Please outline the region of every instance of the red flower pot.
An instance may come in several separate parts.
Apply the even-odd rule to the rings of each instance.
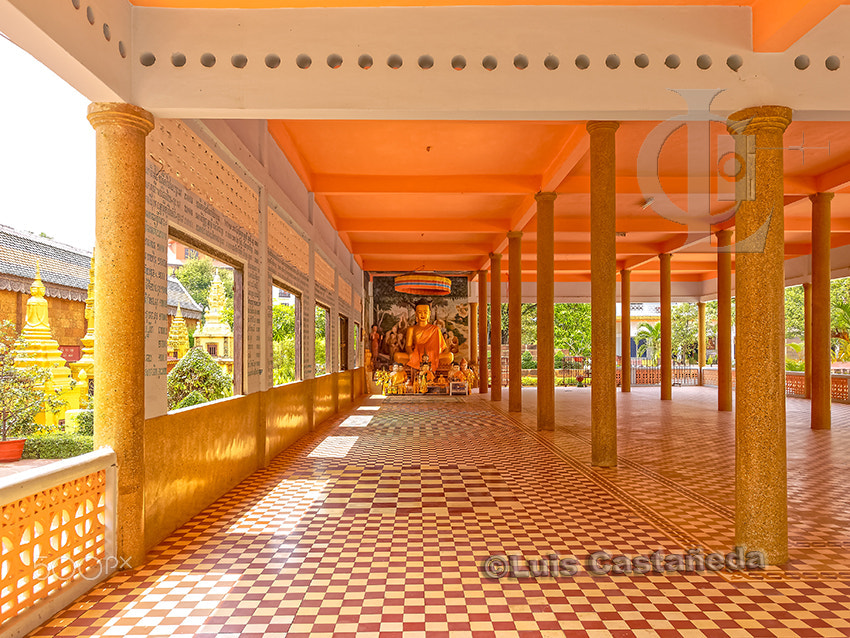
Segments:
[[[21,458],[23,452],[26,439],[10,439],[5,441],[0,441],[0,462],[19,461]]]

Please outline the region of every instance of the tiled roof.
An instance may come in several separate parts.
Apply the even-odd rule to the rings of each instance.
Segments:
[[[168,280],[168,307],[176,307],[179,303],[183,316],[190,318],[200,319],[203,309],[190,295],[186,289],[178,279],[174,275],[169,275]]]
[[[50,296],[50,284],[81,290],[83,300],[87,292],[91,259],[91,252],[81,250],[60,242],[0,224],[0,274],[27,280],[25,287],[19,280],[14,289],[26,291],[30,281],[34,278],[36,259],[40,262],[41,276],[43,281],[48,287],[48,296]],[[187,318],[200,319],[204,309],[193,300],[183,285],[174,276],[168,276],[168,307],[175,310],[178,303]]]
[[[45,283],[83,289],[87,289],[91,257],[91,252],[84,251],[62,243],[0,224],[0,273],[30,279],[34,278],[36,258],[40,261],[42,279]]]

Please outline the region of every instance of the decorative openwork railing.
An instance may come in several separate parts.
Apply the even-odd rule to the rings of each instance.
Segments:
[[[0,598],[0,635],[11,637],[23,636],[92,588],[116,570],[118,563],[115,550],[117,477],[115,453],[108,447],[94,452],[16,474],[0,480]]]
[[[831,374],[831,400],[837,402],[846,403],[850,403],[850,389],[847,382],[850,381],[850,375],[842,374]],[[805,397],[805,372],[786,371],[786,396]]]

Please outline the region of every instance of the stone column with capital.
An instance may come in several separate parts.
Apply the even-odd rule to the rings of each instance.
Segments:
[[[554,360],[554,204],[557,194],[553,192],[538,192],[535,196],[537,207],[537,370],[537,429],[544,431],[554,430],[555,422],[555,410],[554,393],[555,383]]]
[[[831,220],[831,202],[835,193],[820,192],[811,196],[812,208],[812,269],[811,304],[811,429],[831,429],[831,363],[830,340],[831,335],[830,320],[831,311],[830,288],[831,271],[830,242]]]
[[[621,280],[621,392],[630,392],[631,386],[631,329],[630,306],[630,271],[625,269],[620,270]]]
[[[732,343],[731,328],[732,324],[731,261],[731,250],[732,230],[721,230],[716,233],[717,239],[718,312],[717,327],[718,389],[718,411],[732,411],[733,404],[732,363]]]
[[[660,286],[661,328],[660,361],[661,383],[661,400],[672,400],[672,324],[671,279],[671,254],[660,254],[659,258],[660,262]]]
[[[502,385],[501,349],[501,253],[490,253],[491,274],[490,291],[490,327],[491,387],[490,392],[492,401],[500,401]]]
[[[761,106],[742,110],[730,116],[727,127],[736,138],[736,155],[756,164],[744,170],[748,197],[741,200],[736,216],[736,368],[737,382],[735,420],[736,446],[736,545],[745,552],[760,551],[768,564],[782,564],[788,561],[786,428],[785,397],[783,134],[791,120],[791,109],[779,106]]]
[[[521,328],[522,281],[521,270],[521,240],[523,233],[518,231],[512,231],[507,234],[509,252],[508,329],[509,346],[508,350],[509,362],[509,412],[522,412],[522,380],[521,351],[522,347]]]
[[[483,394],[488,392],[489,380],[489,372],[487,359],[488,347],[487,316],[487,274],[485,270],[481,270],[478,274],[478,287],[479,301],[478,324],[479,347],[478,356],[479,393]]]
[[[591,234],[591,343],[592,364],[591,379],[591,449],[592,465],[606,467],[617,466],[616,348],[616,234],[615,135],[620,123],[611,121],[593,121],[586,124],[590,137],[590,198]]]
[[[145,560],[144,497],[145,467],[144,462],[145,386],[145,163],[146,159],[145,138],[154,126],[154,116],[139,107],[122,103],[91,103],[88,108],[88,119],[95,130],[96,146],[96,236],[94,301],[97,314],[98,329],[94,360],[97,377],[94,397],[95,447],[109,446],[116,452],[118,468],[117,555],[132,566],[141,565]]]

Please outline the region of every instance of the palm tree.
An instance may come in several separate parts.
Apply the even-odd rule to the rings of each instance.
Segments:
[[[643,321],[639,326],[634,338],[638,343],[638,354],[641,356],[647,356],[652,359],[654,366],[658,363],[661,338],[661,326],[660,322],[653,325]]]

